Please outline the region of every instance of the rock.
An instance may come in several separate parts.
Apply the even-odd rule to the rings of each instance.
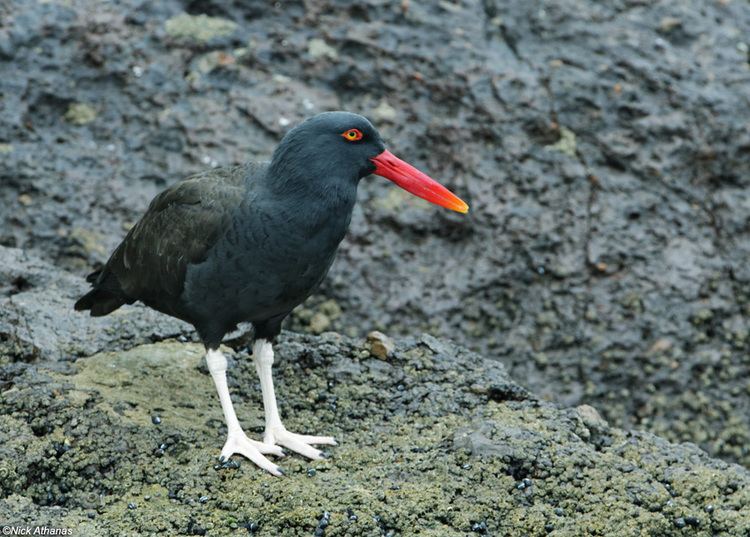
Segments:
[[[311,320],[310,318],[309,328],[312,333],[319,334],[325,331],[329,328],[331,324],[331,320],[328,316],[321,312],[317,312],[313,314]]]
[[[226,37],[232,35],[237,29],[237,24],[233,21],[217,17],[212,17],[205,15],[192,15],[183,13],[169,19],[165,23],[165,28],[168,35],[172,38],[203,43],[211,41],[217,38]]]
[[[384,334],[378,331],[373,331],[367,334],[367,341],[369,345],[370,354],[382,360],[386,360],[391,355],[395,349],[395,344],[393,340]]]
[[[391,106],[387,101],[381,100],[377,107],[373,109],[372,114],[373,119],[378,123],[385,122],[393,122],[397,117],[397,113],[396,109]]]
[[[229,68],[234,66],[236,62],[236,56],[222,51],[212,51],[195,58],[191,63],[191,72],[190,76],[195,79],[199,79],[203,76],[221,68]]]
[[[608,428],[606,439],[580,436],[581,421],[601,423],[592,409],[565,410],[538,400],[496,402],[476,385],[513,385],[502,366],[441,339],[400,338],[388,362],[360,357],[369,344],[336,335],[308,336],[284,332],[275,347],[277,391],[286,426],[295,431],[334,434],[340,441],[327,460],[309,462],[292,453],[285,461],[286,477],[277,480],[248,463],[213,469],[224,438],[222,413],[211,380],[203,365],[202,345],[167,341],[97,354],[78,360],[64,372],[49,362],[32,365],[5,385],[0,403],[0,519],[76,528],[79,535],[140,534],[147,529],[169,533],[172,526],[211,528],[211,535],[234,535],[238,526],[235,513],[251,513],[268,535],[306,534],[326,510],[326,528],[328,534],[407,534],[415,527],[440,527],[440,535],[465,535],[474,527],[493,535],[534,535],[547,523],[563,535],[657,533],[670,536],[673,519],[710,520],[713,533],[737,537],[750,531],[750,471],[711,458],[692,444],[672,444],[647,433]],[[256,373],[247,353],[224,349],[230,358],[230,384],[237,411],[250,436],[258,436],[263,418]],[[156,412],[162,420],[157,428],[152,423]],[[706,514],[706,498],[710,498],[712,514]],[[196,508],[209,501],[212,509]]]
[[[308,52],[310,56],[317,59],[318,58],[326,57],[332,59],[338,58],[338,53],[336,49],[327,44],[324,40],[317,38],[309,40],[308,47]]]
[[[89,355],[103,348],[116,349],[161,338],[182,335],[192,337],[192,327],[179,320],[159,314],[141,306],[126,306],[107,317],[91,318],[88,314],[72,310],[75,300],[87,291],[84,274],[73,275],[45,262],[32,253],[0,246],[0,310],[3,314],[0,318],[0,361],[34,361],[71,360],[78,356]]]
[[[578,415],[587,427],[593,429],[603,430],[609,427],[608,423],[601,416],[596,409],[589,405],[579,405],[575,410],[577,411]]]

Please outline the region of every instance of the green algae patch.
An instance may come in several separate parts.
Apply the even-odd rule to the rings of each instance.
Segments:
[[[577,147],[577,141],[576,134],[571,130],[561,125],[560,130],[560,139],[555,143],[544,147],[552,151],[557,151],[574,158],[576,157]]]
[[[191,15],[183,13],[167,20],[165,24],[165,29],[168,35],[174,39],[192,41],[200,43],[206,43],[215,39],[232,35],[237,29],[237,24],[232,21],[226,19],[204,15]]]
[[[591,408],[561,409],[537,400],[508,378],[502,365],[430,336],[396,341],[387,361],[372,358],[367,341],[351,340],[334,333],[305,337],[284,332],[276,346],[275,381],[280,408],[286,427],[294,432],[335,435],[340,445],[328,448],[331,458],[313,462],[291,453],[278,460],[288,475],[277,479],[238,457],[239,467],[227,468],[216,463],[227,432],[200,345],[168,341],[79,359],[68,372],[28,368],[0,398],[0,494],[0,518],[75,527],[80,535],[233,535],[310,536],[323,524],[326,536],[462,536],[471,534],[532,536],[643,535],[677,536],[689,527],[692,536],[745,535],[750,531],[750,474],[743,468],[713,460],[693,445],[674,445],[650,434],[613,429]],[[263,429],[261,395],[250,355],[227,348],[229,384],[237,414],[248,435],[260,439]]]
[[[162,422],[167,421],[184,428],[205,427],[207,421],[221,419],[221,409],[214,399],[213,384],[209,376],[197,374],[198,368],[202,365],[205,352],[201,345],[168,342],[154,345],[143,345],[124,352],[102,353],[78,362],[78,373],[71,378],[76,390],[83,392],[97,392],[101,397],[100,408],[134,424],[144,426],[152,425],[152,418],[157,415]]]
[[[331,329],[333,323],[341,317],[341,308],[335,300],[331,299],[316,304],[312,301],[309,301],[303,306],[295,310],[293,322],[298,327],[305,331],[320,334]]]
[[[71,103],[69,106],[64,116],[65,120],[74,125],[81,126],[90,123],[96,119],[97,113],[93,107],[85,103]]]
[[[73,227],[70,231],[68,238],[80,246],[84,254],[88,255],[92,254],[96,254],[102,257],[106,257],[108,253],[104,245],[105,241],[103,236],[100,233],[79,227]]]
[[[330,59],[338,59],[338,53],[336,49],[327,44],[324,40],[317,38],[313,38],[308,43],[308,53],[313,58],[319,58],[326,57]]]

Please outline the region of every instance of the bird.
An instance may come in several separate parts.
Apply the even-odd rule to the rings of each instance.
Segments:
[[[206,365],[215,385],[227,427],[227,437],[219,458],[225,462],[235,455],[243,456],[275,477],[284,473],[267,455],[285,456],[284,448],[316,461],[324,453],[314,446],[338,445],[334,437],[292,433],[283,425],[277,404],[272,376],[273,344],[281,331],[282,321],[321,284],[349,227],[360,181],[370,174],[384,177],[412,194],[450,210],[466,214],[469,205],[433,179],[390,152],[379,133],[365,117],[351,112],[333,111],[314,115],[287,131],[267,162],[250,162],[232,167],[216,168],[187,177],[159,193],[102,267],[86,277],[92,289],[75,302],[74,309],[95,317],[107,315],[122,306],[140,301],[148,307],[192,324],[205,348]],[[227,383],[227,359],[219,349],[223,337],[245,321],[253,324],[252,357],[260,381],[266,426],[261,442],[248,437],[241,426],[232,404]]]

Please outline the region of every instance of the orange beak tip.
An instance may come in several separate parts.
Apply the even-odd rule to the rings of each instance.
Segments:
[[[467,214],[469,212],[469,208],[468,204],[459,198],[456,198],[449,203],[442,205],[444,207],[449,209],[449,210],[463,214]]]

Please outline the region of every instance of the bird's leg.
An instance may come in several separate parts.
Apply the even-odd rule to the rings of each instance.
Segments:
[[[253,357],[260,380],[265,414],[265,426],[264,443],[268,445],[280,445],[311,459],[321,459],[322,452],[312,447],[311,444],[319,444],[336,445],[334,438],[329,436],[318,436],[300,435],[287,431],[281,421],[276,402],[272,376],[272,367],[274,360],[272,345],[269,341],[262,339],[257,339],[253,347]]]
[[[247,437],[241,427],[236,415],[231,401],[226,378],[227,361],[223,354],[217,349],[209,349],[206,355],[206,363],[217,390],[227,426],[228,434],[226,442],[221,452],[222,458],[227,459],[234,454],[244,455],[258,466],[277,476],[283,475],[278,466],[266,458],[263,454],[272,454],[283,456],[281,448],[252,440]]]

